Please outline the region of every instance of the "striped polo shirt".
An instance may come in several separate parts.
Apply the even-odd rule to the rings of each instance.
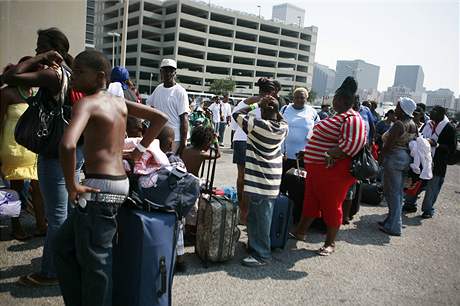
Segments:
[[[254,195],[268,197],[278,197],[282,173],[282,160],[281,145],[288,131],[288,125],[284,120],[279,122],[270,120],[258,119],[252,114],[247,115],[243,114],[234,113],[234,117],[239,125],[247,135],[247,141],[244,184],[244,191],[250,195]]]
[[[352,109],[348,111],[322,120],[315,125],[313,130],[313,134],[305,149],[304,160],[305,164],[309,163],[320,164],[325,164],[325,153],[332,148],[338,146],[346,155],[353,157],[363,148],[366,142],[366,135],[365,124],[361,116],[357,112]]]

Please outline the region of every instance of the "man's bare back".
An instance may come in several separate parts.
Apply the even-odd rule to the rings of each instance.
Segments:
[[[125,174],[122,162],[122,154],[125,134],[127,115],[128,111],[124,99],[110,94],[105,91],[101,91],[94,95],[86,97],[77,103],[75,107],[82,111],[90,113],[84,132],[84,151],[86,172],[89,174],[100,174],[117,176]]]

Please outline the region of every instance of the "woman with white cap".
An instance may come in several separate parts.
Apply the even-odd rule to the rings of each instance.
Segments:
[[[397,120],[388,131],[382,135],[383,145],[381,152],[384,159],[383,165],[384,171],[384,195],[388,204],[389,212],[387,217],[383,222],[379,222],[379,227],[381,231],[393,236],[400,236],[402,227],[402,206],[404,182],[404,177],[409,167],[411,159],[409,153],[408,143],[417,137],[417,127],[412,119],[417,104],[410,98],[404,97],[399,100],[395,110]]]

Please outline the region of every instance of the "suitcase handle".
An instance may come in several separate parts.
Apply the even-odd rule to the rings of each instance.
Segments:
[[[159,266],[161,282],[160,290],[158,292],[158,297],[160,297],[164,294],[166,293],[167,289],[167,278],[166,264],[165,257],[163,256],[161,257],[160,258],[160,262]]]

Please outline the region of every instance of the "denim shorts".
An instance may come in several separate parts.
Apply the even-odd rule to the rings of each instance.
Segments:
[[[234,141],[233,144],[233,163],[239,165],[245,165],[246,151],[246,141]]]

